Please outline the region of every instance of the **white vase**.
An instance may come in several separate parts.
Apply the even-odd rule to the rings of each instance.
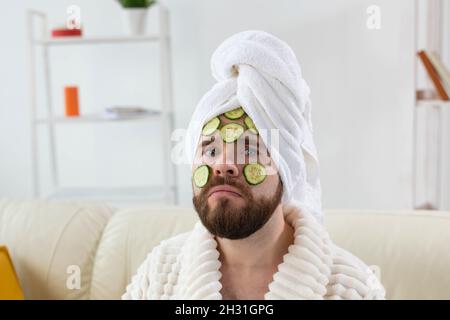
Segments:
[[[147,12],[148,14],[147,8],[124,8],[123,12],[124,24],[128,34],[131,35],[141,35],[145,33],[146,28],[147,16]]]

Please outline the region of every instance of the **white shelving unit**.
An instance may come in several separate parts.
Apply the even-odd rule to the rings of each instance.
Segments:
[[[416,101],[414,128],[414,209],[443,209],[443,204],[444,196],[443,191],[444,183],[443,179],[444,173],[444,162],[445,152],[449,141],[445,136],[445,127],[450,124],[445,118],[446,111],[450,108],[450,103],[438,100]]]
[[[448,210],[445,203],[447,197],[445,189],[449,187],[445,180],[445,173],[448,169],[448,164],[446,160],[446,152],[448,152],[449,140],[446,136],[450,123],[447,119],[450,102],[436,99],[425,100],[416,98],[414,111],[413,154],[413,205],[415,209],[425,209]],[[415,0],[415,7],[416,14],[415,23],[415,51],[422,49],[431,50],[442,56],[444,23],[443,18],[443,9],[444,3],[440,0],[431,0],[427,1]],[[416,94],[419,90],[434,91],[434,87],[426,73],[419,74],[419,67],[422,63],[416,54],[415,79]],[[419,79],[427,83],[419,85]],[[421,74],[425,79],[420,78]]]
[[[159,30],[157,34],[138,36],[49,38],[50,32],[48,28],[47,17],[44,13],[32,10],[27,12],[30,69],[31,107],[31,127],[33,183],[34,197],[55,198],[65,198],[101,200],[113,203],[125,203],[159,201],[169,204],[177,203],[176,169],[170,157],[172,146],[170,137],[173,130],[173,102],[170,53],[169,18],[168,10],[163,5],[157,4],[159,12]],[[161,98],[162,104],[160,112],[154,115],[148,115],[137,118],[119,119],[108,119],[99,114],[89,114],[73,117],[55,116],[52,100],[51,78],[49,52],[53,47],[80,45],[125,44],[126,43],[151,43],[159,45],[160,61]],[[61,186],[59,177],[56,138],[56,125],[76,125],[82,123],[100,124],[105,123],[137,123],[146,121],[153,122],[157,121],[161,123],[161,139],[167,142],[162,150],[164,171],[166,178],[162,185],[156,186],[152,185],[144,186],[118,188],[100,187],[83,187],[69,188]],[[51,191],[45,194],[42,192],[39,156],[38,130],[39,126],[46,126],[48,130],[51,174]],[[37,118],[37,94],[36,55],[40,49],[42,56],[47,118]],[[40,31],[36,26],[40,23]]]

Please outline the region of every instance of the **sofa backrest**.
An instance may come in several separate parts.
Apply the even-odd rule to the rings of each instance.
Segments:
[[[388,299],[450,299],[450,213],[433,211],[387,211],[365,210],[325,210],[325,225],[335,243],[359,257],[367,264],[379,272],[381,282],[385,287]],[[153,247],[162,240],[191,229],[197,219],[193,210],[176,208],[170,209],[133,209],[117,212],[106,227],[98,253],[93,278],[92,299],[115,299],[119,298],[139,266]]]
[[[154,246],[162,240],[191,229],[197,220],[194,210],[175,207],[149,207],[137,209],[115,209],[99,203],[36,200],[30,201],[8,200],[2,199],[0,203],[0,244],[7,244],[27,299],[119,299],[137,269]],[[325,224],[334,242],[353,253],[369,265],[374,265],[380,271],[381,281],[385,287],[388,299],[450,299],[450,213],[434,211],[383,211],[361,210],[325,210]],[[73,288],[74,267],[78,266],[81,274],[81,288]]]
[[[385,211],[367,210],[328,210],[326,214],[326,226],[334,242],[356,255],[368,264],[378,266],[380,273],[381,281],[385,287],[388,299],[450,299],[450,212],[422,210]]]

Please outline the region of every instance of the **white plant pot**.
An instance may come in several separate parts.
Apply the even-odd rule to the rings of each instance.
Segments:
[[[123,18],[125,27],[129,35],[141,35],[145,33],[147,20],[147,15],[148,11],[147,8],[123,8]]]

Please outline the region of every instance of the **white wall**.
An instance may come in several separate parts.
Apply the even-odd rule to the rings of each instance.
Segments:
[[[209,68],[210,55],[222,40],[236,32],[248,29],[262,29],[272,33],[289,43],[297,54],[305,77],[312,90],[314,129],[321,165],[324,207],[381,208],[403,208],[411,206],[412,109],[414,102],[414,8],[412,1],[369,1],[361,0],[321,1],[211,0],[166,0],[171,16],[176,127],[185,127],[197,102],[213,83]],[[31,181],[28,70],[26,48],[25,8],[33,8],[46,11],[54,24],[65,19],[65,9],[70,3],[81,6],[86,35],[103,35],[122,32],[120,8],[113,0],[38,0],[21,0],[9,4],[7,12],[3,11],[0,20],[0,37],[2,41],[0,58],[0,196],[27,196],[31,194]],[[85,110],[96,109],[116,102],[159,103],[154,93],[157,88],[157,76],[150,70],[156,70],[156,52],[151,48],[141,46],[116,49],[107,46],[95,49],[85,49],[81,52],[54,52],[55,65],[53,81],[56,88],[72,81],[80,86],[81,106]],[[161,141],[152,141],[147,137],[156,137],[156,126],[134,128],[87,129],[64,135],[62,155],[72,162],[62,175],[67,183],[123,184],[155,182],[165,178],[156,174],[161,163],[153,157],[152,148],[156,148]],[[381,7],[381,30],[368,30],[366,26],[366,9],[371,3]],[[190,205],[189,171],[183,166],[179,176],[182,204]],[[61,92],[55,91],[53,98],[56,107],[61,108]],[[68,144],[75,136],[82,141],[75,147]],[[128,170],[115,172],[113,166],[124,165]],[[129,146],[125,138],[140,137]],[[111,143],[121,138],[125,139],[116,148]],[[149,74],[140,73],[144,65]],[[114,61],[127,61],[121,65]]]

